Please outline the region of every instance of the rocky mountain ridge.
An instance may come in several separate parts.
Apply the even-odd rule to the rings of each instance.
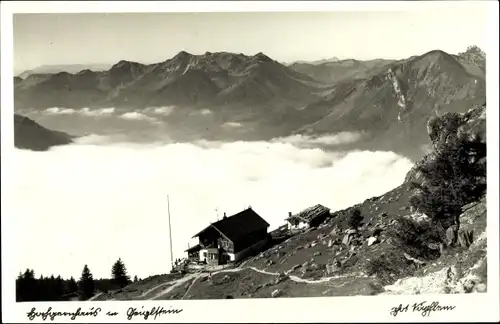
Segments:
[[[16,107],[35,107],[39,108],[58,107],[74,108],[108,106],[142,108],[154,105],[195,105],[199,103],[210,104],[211,99],[218,104],[227,104],[239,100],[270,99],[270,95],[297,98],[297,94],[304,93],[303,89],[308,87],[301,82],[313,82],[311,78],[289,69],[261,53],[251,56],[224,52],[195,55],[182,51],[172,58],[160,63],[147,65],[123,60],[114,65],[108,71],[96,72],[87,69],[74,74],[63,72],[55,74],[32,74],[23,80],[19,78],[15,78],[15,91]],[[41,96],[48,90],[53,96]],[[58,96],[54,97],[55,92]]]

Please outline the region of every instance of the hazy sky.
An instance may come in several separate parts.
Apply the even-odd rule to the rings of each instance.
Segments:
[[[197,55],[205,52],[228,51],[249,54],[263,52],[276,60],[288,62],[298,60],[314,60],[332,57],[365,59],[378,58],[403,58],[424,53],[430,50],[439,49],[452,53],[463,51],[468,45],[475,44],[484,49],[485,38],[486,11],[484,6],[447,6],[440,9],[399,12],[297,12],[183,13],[39,14],[16,14],[13,19],[14,29],[14,63],[16,72],[46,64],[115,63],[121,59],[150,63],[166,60],[183,49]]]

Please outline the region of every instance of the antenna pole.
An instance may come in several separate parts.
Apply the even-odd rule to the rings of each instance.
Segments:
[[[169,195],[167,195],[167,204],[168,212],[169,230],[170,247],[170,251],[171,265],[172,269],[174,268],[173,257],[172,240],[171,222],[170,215],[170,206]]]

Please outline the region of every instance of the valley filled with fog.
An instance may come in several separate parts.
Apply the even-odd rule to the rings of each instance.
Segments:
[[[96,110],[52,108],[42,111],[21,112],[45,127],[80,136],[72,145],[57,146],[43,152],[16,149],[14,154],[16,178],[10,193],[14,205],[15,233],[24,233],[17,237],[16,268],[21,269],[34,266],[38,274],[49,275],[78,276],[86,263],[96,278],[109,277],[112,263],[120,257],[125,263],[130,274],[141,277],[168,272],[170,268],[167,194],[170,198],[174,258],[183,257],[192,236],[225,213],[229,216],[250,206],[271,224],[271,230],[285,223],[289,211],[295,213],[315,204],[322,204],[334,210],[345,208],[371,197],[383,194],[401,184],[412,165],[410,160],[392,152],[351,150],[347,151],[335,146],[354,142],[366,135],[346,132],[316,137],[296,135],[271,139],[267,141],[217,141],[206,139],[179,143],[171,138],[168,117],[173,108],[159,107],[147,110],[121,113],[112,108]],[[244,132],[247,125],[232,120],[220,124],[229,132]],[[210,118],[210,110],[199,111],[200,118]]]

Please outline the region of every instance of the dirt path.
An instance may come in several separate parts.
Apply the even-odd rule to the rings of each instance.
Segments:
[[[88,301],[92,301],[96,299],[100,296],[104,294],[103,293],[99,293],[95,295],[88,299]]]
[[[279,273],[275,272],[270,272],[263,270],[258,269],[254,267],[249,267],[245,268],[242,269],[250,269],[257,272],[264,274],[270,275],[279,276]]]
[[[295,281],[293,282],[304,283],[312,284],[319,283],[324,283],[334,279],[338,279],[352,277],[359,277],[362,275],[358,274],[350,274],[346,275],[341,275],[326,277],[324,277],[320,279],[315,280],[309,279],[304,279],[297,276],[291,275],[289,275],[290,280]],[[213,273],[232,272],[237,272],[242,271],[248,269],[264,274],[268,275],[279,276],[280,273],[274,272],[270,272],[263,270],[258,269],[254,267],[247,267],[243,268],[236,268],[227,270],[223,270]]]
[[[171,291],[175,288],[181,285],[194,278],[196,279],[200,277],[200,273],[192,273],[194,274],[187,275],[184,277],[171,282],[169,282],[173,284],[171,285],[157,294],[153,297],[148,300],[154,300],[166,294]]]
[[[347,275],[342,275],[326,277],[321,278],[316,280],[304,279],[297,276],[289,276],[291,280],[296,282],[303,283],[314,284],[319,283],[323,283],[336,279],[346,278],[355,277],[359,277],[359,275],[355,274],[351,274]]]
[[[194,273],[185,276],[185,277],[169,282],[158,285],[150,289],[142,294],[139,298],[143,298],[150,294],[154,291],[166,285],[170,285],[168,287],[162,290],[152,297],[146,300],[154,300],[170,292],[175,288],[180,286],[190,280],[194,279],[184,294],[181,299],[185,298],[198,279],[208,276],[208,273]],[[290,275],[289,277],[292,281],[300,283],[313,284],[325,283],[331,280],[352,277],[361,276],[358,274],[351,274],[347,275],[342,275],[326,277],[319,279],[315,280],[311,279],[304,279],[297,276]],[[212,272],[212,275],[220,273],[237,272],[246,270],[250,270],[261,273],[267,275],[275,276],[279,276],[281,274],[277,272],[271,272],[255,268],[256,267],[246,267],[242,268],[235,268],[223,270]]]
[[[182,301],[188,294],[188,293],[193,286],[194,284],[201,276],[195,278],[194,279],[191,284],[188,288],[184,294],[181,299]]]
[[[137,298],[143,298],[145,297],[154,291],[164,286],[169,285],[173,282],[167,282],[158,285],[146,291]]]

